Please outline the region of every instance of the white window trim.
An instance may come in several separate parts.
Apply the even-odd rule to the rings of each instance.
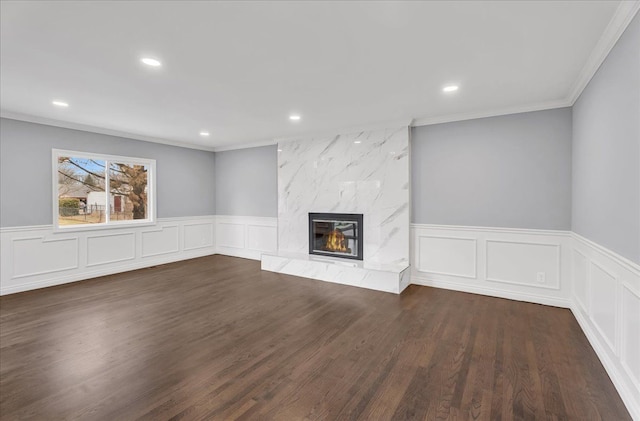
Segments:
[[[54,232],[64,232],[85,231],[120,228],[125,228],[135,226],[150,226],[156,224],[156,161],[152,159],[94,153],[88,152],[56,149],[52,149],[52,194],[53,222]],[[65,157],[76,157],[138,165],[144,165],[148,167],[147,179],[148,187],[147,210],[149,218],[142,220],[116,221],[108,221],[103,223],[60,226],[59,222],[58,189],[58,158],[62,156]],[[105,168],[105,175],[108,179],[108,170]],[[109,192],[105,190],[105,193],[108,197]],[[104,188],[108,191],[108,186]]]

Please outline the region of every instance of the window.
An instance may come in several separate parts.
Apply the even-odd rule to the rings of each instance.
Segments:
[[[149,223],[155,222],[155,160],[58,150],[53,150],[54,219],[56,227],[61,230],[71,228],[95,228],[107,226]]]

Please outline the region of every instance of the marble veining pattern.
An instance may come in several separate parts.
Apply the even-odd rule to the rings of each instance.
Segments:
[[[302,253],[308,253],[308,212],[319,212],[362,213],[364,217],[364,260],[385,264],[401,264],[409,261],[409,127],[398,128],[337,135],[310,139],[299,139],[280,142],[278,146],[278,242],[280,251]]]

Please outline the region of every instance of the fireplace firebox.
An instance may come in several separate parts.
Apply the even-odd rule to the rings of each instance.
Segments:
[[[309,253],[312,254],[344,258],[352,259],[363,260],[363,242],[362,238],[363,226],[363,214],[323,213],[309,213]]]

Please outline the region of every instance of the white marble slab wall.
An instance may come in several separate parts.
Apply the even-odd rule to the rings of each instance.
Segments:
[[[409,127],[396,128],[312,138],[283,141],[279,143],[278,162],[278,242],[280,251],[303,253],[308,253],[308,212],[362,213],[364,218],[364,261],[387,264],[409,262],[410,206]]]

